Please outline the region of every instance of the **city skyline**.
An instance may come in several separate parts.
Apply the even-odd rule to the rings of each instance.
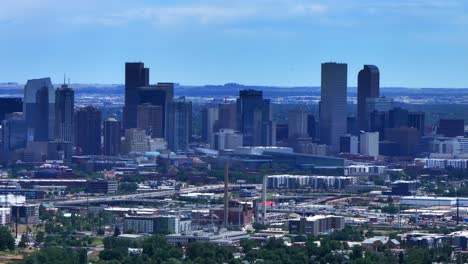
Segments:
[[[467,33],[468,20],[464,12],[468,3],[461,1],[296,1],[280,1],[273,4],[270,0],[229,2],[223,1],[140,1],[136,4],[129,1],[86,1],[62,3],[56,0],[37,2],[24,0],[12,1],[6,0],[0,13],[0,31],[6,40],[0,43],[0,49],[9,51],[0,63],[3,77],[0,81],[24,83],[28,79],[50,76],[55,80],[61,80],[64,73],[71,77],[72,83],[123,83],[123,61],[143,61],[153,68],[151,80],[176,82],[187,85],[220,84],[232,82],[255,85],[290,86],[320,86],[320,63],[330,61],[343,62],[349,64],[348,77],[350,86],[357,86],[357,74],[363,64],[375,64],[381,69],[381,87],[442,88],[466,88],[468,81],[463,72],[468,67],[467,40],[458,37]]]

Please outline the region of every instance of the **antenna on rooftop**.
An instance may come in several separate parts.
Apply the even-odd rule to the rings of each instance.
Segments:
[[[64,74],[63,84],[66,85],[66,74]]]

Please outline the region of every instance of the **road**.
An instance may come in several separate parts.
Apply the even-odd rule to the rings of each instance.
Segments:
[[[223,185],[219,184],[217,185],[209,185],[201,187],[196,187],[184,188],[179,191],[173,190],[166,190],[151,192],[121,195],[104,196],[100,197],[93,197],[85,198],[81,197],[73,199],[62,201],[51,201],[57,206],[91,203],[102,203],[114,201],[128,201],[139,198],[155,198],[168,197],[180,193],[205,192],[216,190],[223,189]]]

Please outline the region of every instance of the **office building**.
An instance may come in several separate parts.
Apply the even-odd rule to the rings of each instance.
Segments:
[[[76,144],[77,152],[81,155],[101,155],[101,111],[93,106],[87,106],[80,109],[76,112]]]
[[[303,217],[299,219],[289,219],[289,233],[303,234],[315,236],[329,232],[335,230],[342,230],[345,226],[345,222],[344,217],[340,216],[328,215],[316,215],[312,217]]]
[[[131,129],[126,129],[125,132],[125,137],[123,149],[125,153],[138,152],[145,152],[149,151],[149,145],[148,140],[146,134],[147,133],[143,130],[133,128]]]
[[[374,159],[377,159],[379,155],[379,132],[365,132],[360,134],[360,153],[366,155],[374,157]]]
[[[347,134],[357,135],[359,134],[358,121],[356,117],[357,116],[348,116],[346,119],[346,128]]]
[[[138,87],[149,86],[149,69],[144,67],[144,63],[140,62],[133,63],[125,63],[125,104],[123,110],[124,128],[137,128],[137,107],[139,103]]]
[[[288,113],[288,133],[289,133],[288,137],[291,141],[298,137],[307,137],[308,135],[308,114],[302,109],[295,109],[293,110],[289,110]]]
[[[2,160],[7,161],[13,158],[13,152],[16,150],[21,149],[26,147],[27,131],[27,125],[22,112],[14,112],[16,113],[7,114],[5,118],[2,123]]]
[[[138,105],[137,118],[137,128],[146,131],[146,134],[152,138],[164,138],[163,129],[163,106],[159,105],[154,105],[146,103],[144,104]]]
[[[244,231],[228,231],[220,230],[217,232],[195,231],[191,232],[186,232],[178,234],[174,234],[166,235],[166,240],[168,244],[173,245],[179,245],[186,246],[193,242],[207,243],[211,243],[216,244],[222,246],[232,246],[239,243],[242,239],[248,239],[250,236]]]
[[[214,133],[213,137],[212,146],[213,149],[218,150],[235,149],[239,147],[243,146],[243,135],[237,132],[232,129],[222,129],[218,132]]]
[[[75,127],[74,122],[74,92],[71,88],[64,84],[59,88],[56,89],[55,94],[56,99],[55,110],[55,139],[60,141],[73,142],[74,138],[74,131]]]
[[[339,151],[340,137],[347,133],[347,70],[347,64],[331,63],[323,63],[321,67],[321,91],[320,114],[320,139],[322,144],[330,145],[333,151],[335,152]]]
[[[451,137],[464,136],[464,120],[462,119],[440,119],[439,121],[439,125],[436,133],[447,137]]]
[[[186,151],[189,147],[189,143],[191,139],[192,131],[192,101],[186,101],[185,96],[174,100],[172,108],[174,112],[173,120],[174,127],[173,134],[169,138],[168,143],[169,149],[177,152],[181,152]]]
[[[340,153],[344,153],[357,154],[358,152],[358,147],[359,142],[358,137],[353,135],[348,134],[340,137]]]
[[[37,224],[39,221],[39,205],[37,204],[16,204],[11,206],[11,222],[12,222],[20,224],[27,224],[25,225]]]
[[[308,136],[312,138],[313,139],[315,139],[317,134],[317,129],[315,117],[313,114],[308,114],[307,117],[307,130]]]
[[[215,132],[219,131],[221,129],[232,129],[236,130],[238,129],[237,122],[237,107],[236,103],[224,103],[218,105],[218,119],[215,123]]]
[[[270,99],[263,99],[263,95],[262,91],[250,90],[241,90],[239,98],[237,101],[237,115],[239,130],[243,135],[243,142],[245,146],[266,146],[275,145],[276,137],[276,127],[274,122],[272,122],[271,116]]]
[[[96,180],[89,180],[86,182],[87,186],[87,192],[90,193],[98,193],[109,194],[113,194],[117,193],[118,188],[118,184],[117,181],[113,180],[108,180],[98,179]]]
[[[385,139],[385,131],[388,127],[388,112],[375,110],[370,113],[369,120],[369,131],[372,132],[379,132],[379,138],[381,141]]]
[[[22,98],[0,98],[0,123],[4,120],[6,115],[9,114],[16,112],[22,112],[23,106],[23,102]]]
[[[425,113],[420,111],[416,112],[409,112],[408,117],[408,127],[412,127],[417,129],[418,132],[421,137],[424,136],[425,128]]]
[[[357,113],[357,117],[359,126],[359,130],[364,131],[368,131],[368,120],[367,99],[372,98],[378,98],[380,91],[380,77],[379,70],[376,66],[372,65],[364,65],[364,68],[359,72],[358,77]]]
[[[390,128],[386,129],[386,136],[387,140],[393,142],[397,143],[398,147],[397,156],[411,156],[417,153],[417,147],[419,143],[419,133],[416,128],[401,127],[399,128]]]
[[[138,94],[138,104],[149,104],[155,106],[160,106],[162,111],[162,129],[164,137],[168,142],[174,133],[174,112],[173,108],[174,90],[175,85],[172,83],[159,83],[156,85],[142,87],[137,88]]]
[[[409,121],[409,111],[401,108],[400,107],[396,107],[388,111],[388,126],[389,128],[393,128],[408,127]]]
[[[25,86],[23,104],[23,112],[27,127],[27,134],[28,142],[37,141],[46,141],[54,139],[55,119],[55,91],[50,78],[42,78],[40,79],[36,79],[28,80]]]
[[[72,158],[73,151],[73,147],[71,142],[69,141],[61,141],[55,140],[57,141],[51,141],[47,142],[47,159],[50,160],[60,160],[66,162],[70,162]]]
[[[217,122],[219,117],[219,113],[218,108],[214,107],[204,107],[202,110],[202,140],[205,142],[209,143],[212,141],[213,137],[213,133],[216,132],[215,129],[216,122]]]
[[[152,234],[157,233],[168,233],[177,234],[181,232],[191,231],[190,227],[186,227],[186,225],[182,225],[185,229],[182,231],[180,229],[180,224],[186,220],[181,221],[180,217],[176,216],[149,215],[140,215],[142,216],[134,215],[126,215],[124,221],[124,232],[132,231],[138,233]],[[188,228],[189,230],[184,230]]]
[[[106,156],[116,156],[120,154],[121,136],[121,123],[114,118],[110,118],[104,121],[104,141],[103,154]]]
[[[354,177],[332,176],[320,176],[298,175],[292,175],[286,174],[284,175],[269,175],[267,179],[267,184],[268,188],[275,189],[303,189],[326,190],[342,190],[346,188],[346,186],[354,184],[358,182],[358,178]]]

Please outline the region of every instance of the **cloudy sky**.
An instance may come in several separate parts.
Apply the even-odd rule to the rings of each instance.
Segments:
[[[229,82],[248,84],[291,86],[314,86],[320,84],[320,63],[328,61],[348,62],[349,86],[355,86],[357,73],[363,64],[375,64],[380,68],[382,86],[418,87],[468,87],[468,1],[464,0],[286,0],[41,0],[0,0],[0,82],[12,81],[23,83],[30,78],[49,76],[58,84],[66,73],[74,83],[123,83],[125,61],[143,61],[151,70],[151,82],[170,81],[185,84],[221,84]]]

